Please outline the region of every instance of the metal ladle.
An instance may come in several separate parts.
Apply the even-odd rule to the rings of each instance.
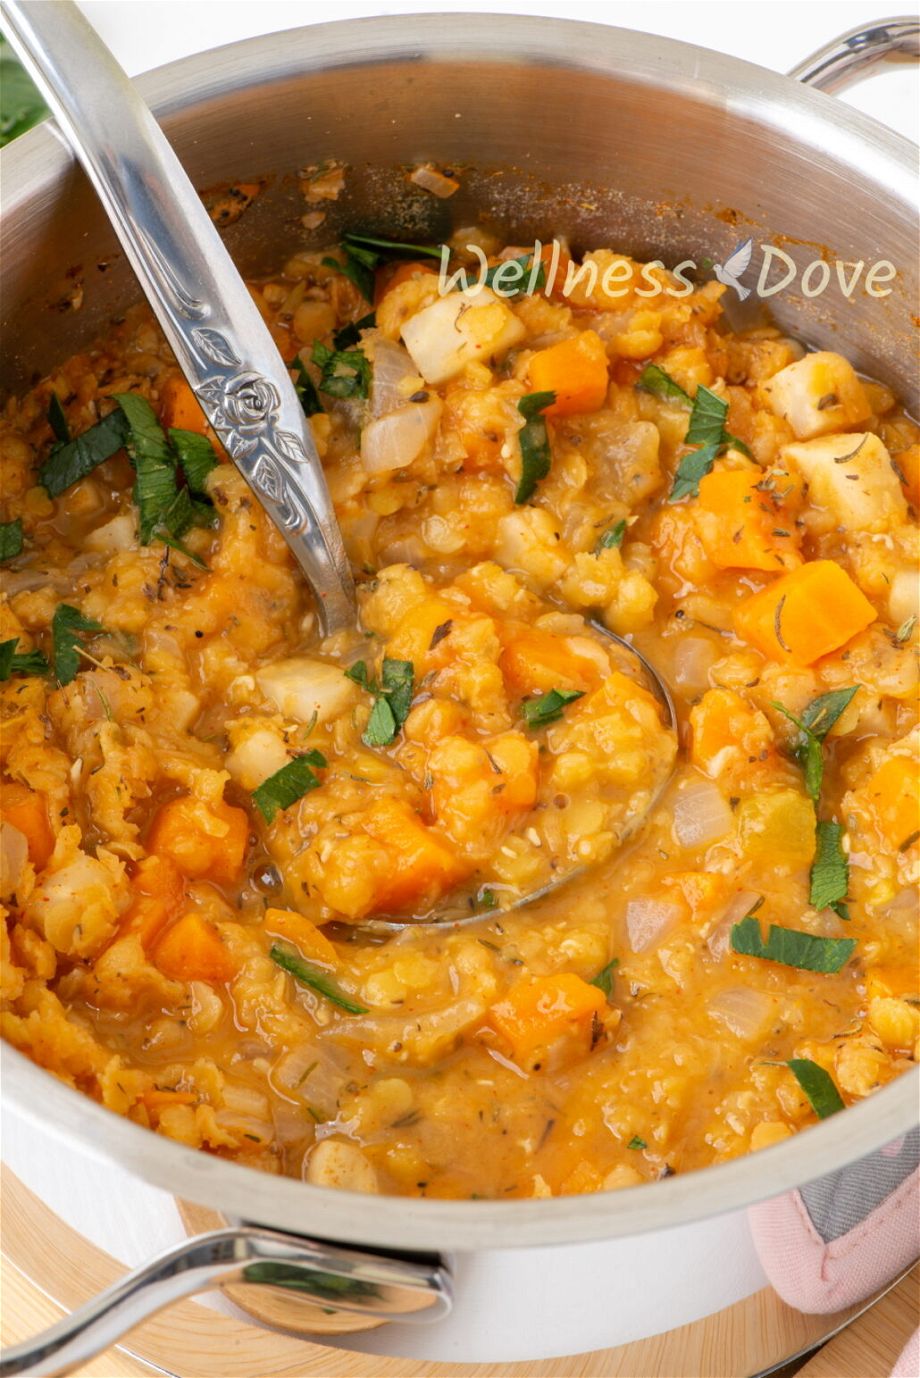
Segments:
[[[65,139],[83,165],[183,373],[223,447],[285,539],[314,594],[324,635],[357,628],[354,582],[320,460],[309,425],[282,357],[204,206],[162,130],[124,72],[72,0],[4,0],[4,32],[46,100]],[[595,622],[593,627],[634,659],[663,709],[668,729],[676,729],[676,714],[666,685],[652,665],[629,643]],[[368,921],[361,926],[391,931],[435,919]],[[581,872],[574,870],[506,907],[518,908]],[[451,923],[478,921],[484,914],[475,912]]]

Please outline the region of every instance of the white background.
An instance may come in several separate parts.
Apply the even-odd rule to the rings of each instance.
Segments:
[[[512,1251],[460,1260],[458,1305],[449,1321],[428,1331],[396,1326],[343,1342],[346,1347],[454,1361],[496,1361],[580,1352],[668,1329],[730,1304],[765,1285],[742,1213],[686,1231],[629,1242],[527,1252]],[[828,0],[656,0],[628,1],[557,0],[555,4],[464,3],[438,6],[431,3],[393,5],[303,0],[78,0],[82,9],[131,75],[188,54],[250,36],[325,20],[430,10],[497,11],[587,19],[672,37],[722,51],[783,73],[821,45],[851,27],[896,14],[899,4]],[[60,1151],[59,1146],[7,1114],[4,1123],[4,1156],[22,1179],[77,1229],[127,1263],[135,1264],[183,1234],[169,1194],[141,1185],[124,1173]],[[855,88],[845,99],[916,141],[918,135],[917,69],[904,67],[873,78]]]
[[[316,22],[395,13],[473,11],[531,14],[589,20],[671,37],[727,53],[784,73],[821,45],[850,28],[912,10],[903,0],[786,0],[612,0],[563,0],[532,4],[463,0],[457,4],[415,3],[353,3],[348,0],[320,4],[320,0],[79,0],[80,6],[131,75],[188,54],[254,35]],[[920,131],[917,69],[905,65],[869,79],[842,98],[917,141]]]

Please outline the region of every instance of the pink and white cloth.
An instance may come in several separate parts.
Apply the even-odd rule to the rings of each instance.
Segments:
[[[857,1303],[892,1281],[920,1256],[920,1128],[852,1165],[793,1192],[751,1208],[750,1223],[761,1262],[775,1290],[789,1305],[808,1313],[833,1313]],[[920,1378],[920,1331],[904,1348],[891,1378]]]

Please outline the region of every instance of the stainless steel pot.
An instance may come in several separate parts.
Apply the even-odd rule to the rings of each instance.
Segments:
[[[332,157],[349,165],[344,192],[312,239],[326,243],[345,227],[439,239],[454,227],[486,221],[517,242],[562,233],[578,247],[611,242],[644,259],[724,259],[740,237],[781,244],[801,272],[814,258],[893,262],[898,274],[883,299],[828,290],[811,301],[792,288],[770,301],[782,327],[818,346],[842,348],[861,368],[915,398],[914,351],[916,192],[913,146],[876,123],[789,79],[701,49],[636,33],[563,21],[478,15],[422,15],[321,25],[248,41],[170,64],[138,82],[198,187],[267,177],[266,190],[225,237],[244,272],[264,271],[306,241],[297,170]],[[188,1242],[34,1344],[9,1352],[0,1373],[65,1371],[170,1299],[233,1278],[318,1294],[317,1274],[339,1278],[339,1309],[431,1317],[449,1305],[450,1271],[440,1251],[561,1243],[633,1235],[734,1210],[832,1172],[905,1132],[917,1117],[918,1075],[905,1076],[847,1112],[757,1156],[619,1193],[512,1202],[456,1202],[356,1196],[264,1174],[184,1148],[105,1111],[6,1047],[2,1064],[6,1100],[40,1127],[122,1164],[142,1178],[240,1221],[259,1221]],[[6,339],[5,390],[24,386],[89,341],[139,294],[82,173],[48,127],[33,131],[4,151],[2,321]],[[832,90],[882,61],[916,55],[918,25],[908,18],[854,31],[804,64],[798,73]],[[460,171],[461,191],[439,202],[407,181],[406,167],[426,159]]]

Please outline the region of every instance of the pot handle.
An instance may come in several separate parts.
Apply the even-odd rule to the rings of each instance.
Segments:
[[[242,1224],[191,1237],[130,1272],[91,1301],[32,1339],[6,1349],[0,1356],[0,1378],[25,1375],[53,1378],[84,1364],[116,1342],[144,1320],[183,1297],[231,1284],[278,1288],[338,1311],[406,1321],[435,1321],[448,1314],[452,1304],[452,1280],[448,1264],[439,1256],[384,1254],[345,1249],[329,1243]]]
[[[900,16],[853,28],[820,48],[791,69],[789,75],[803,83],[830,94],[835,94],[875,73],[880,66],[916,62],[920,57],[920,24],[916,16]]]

